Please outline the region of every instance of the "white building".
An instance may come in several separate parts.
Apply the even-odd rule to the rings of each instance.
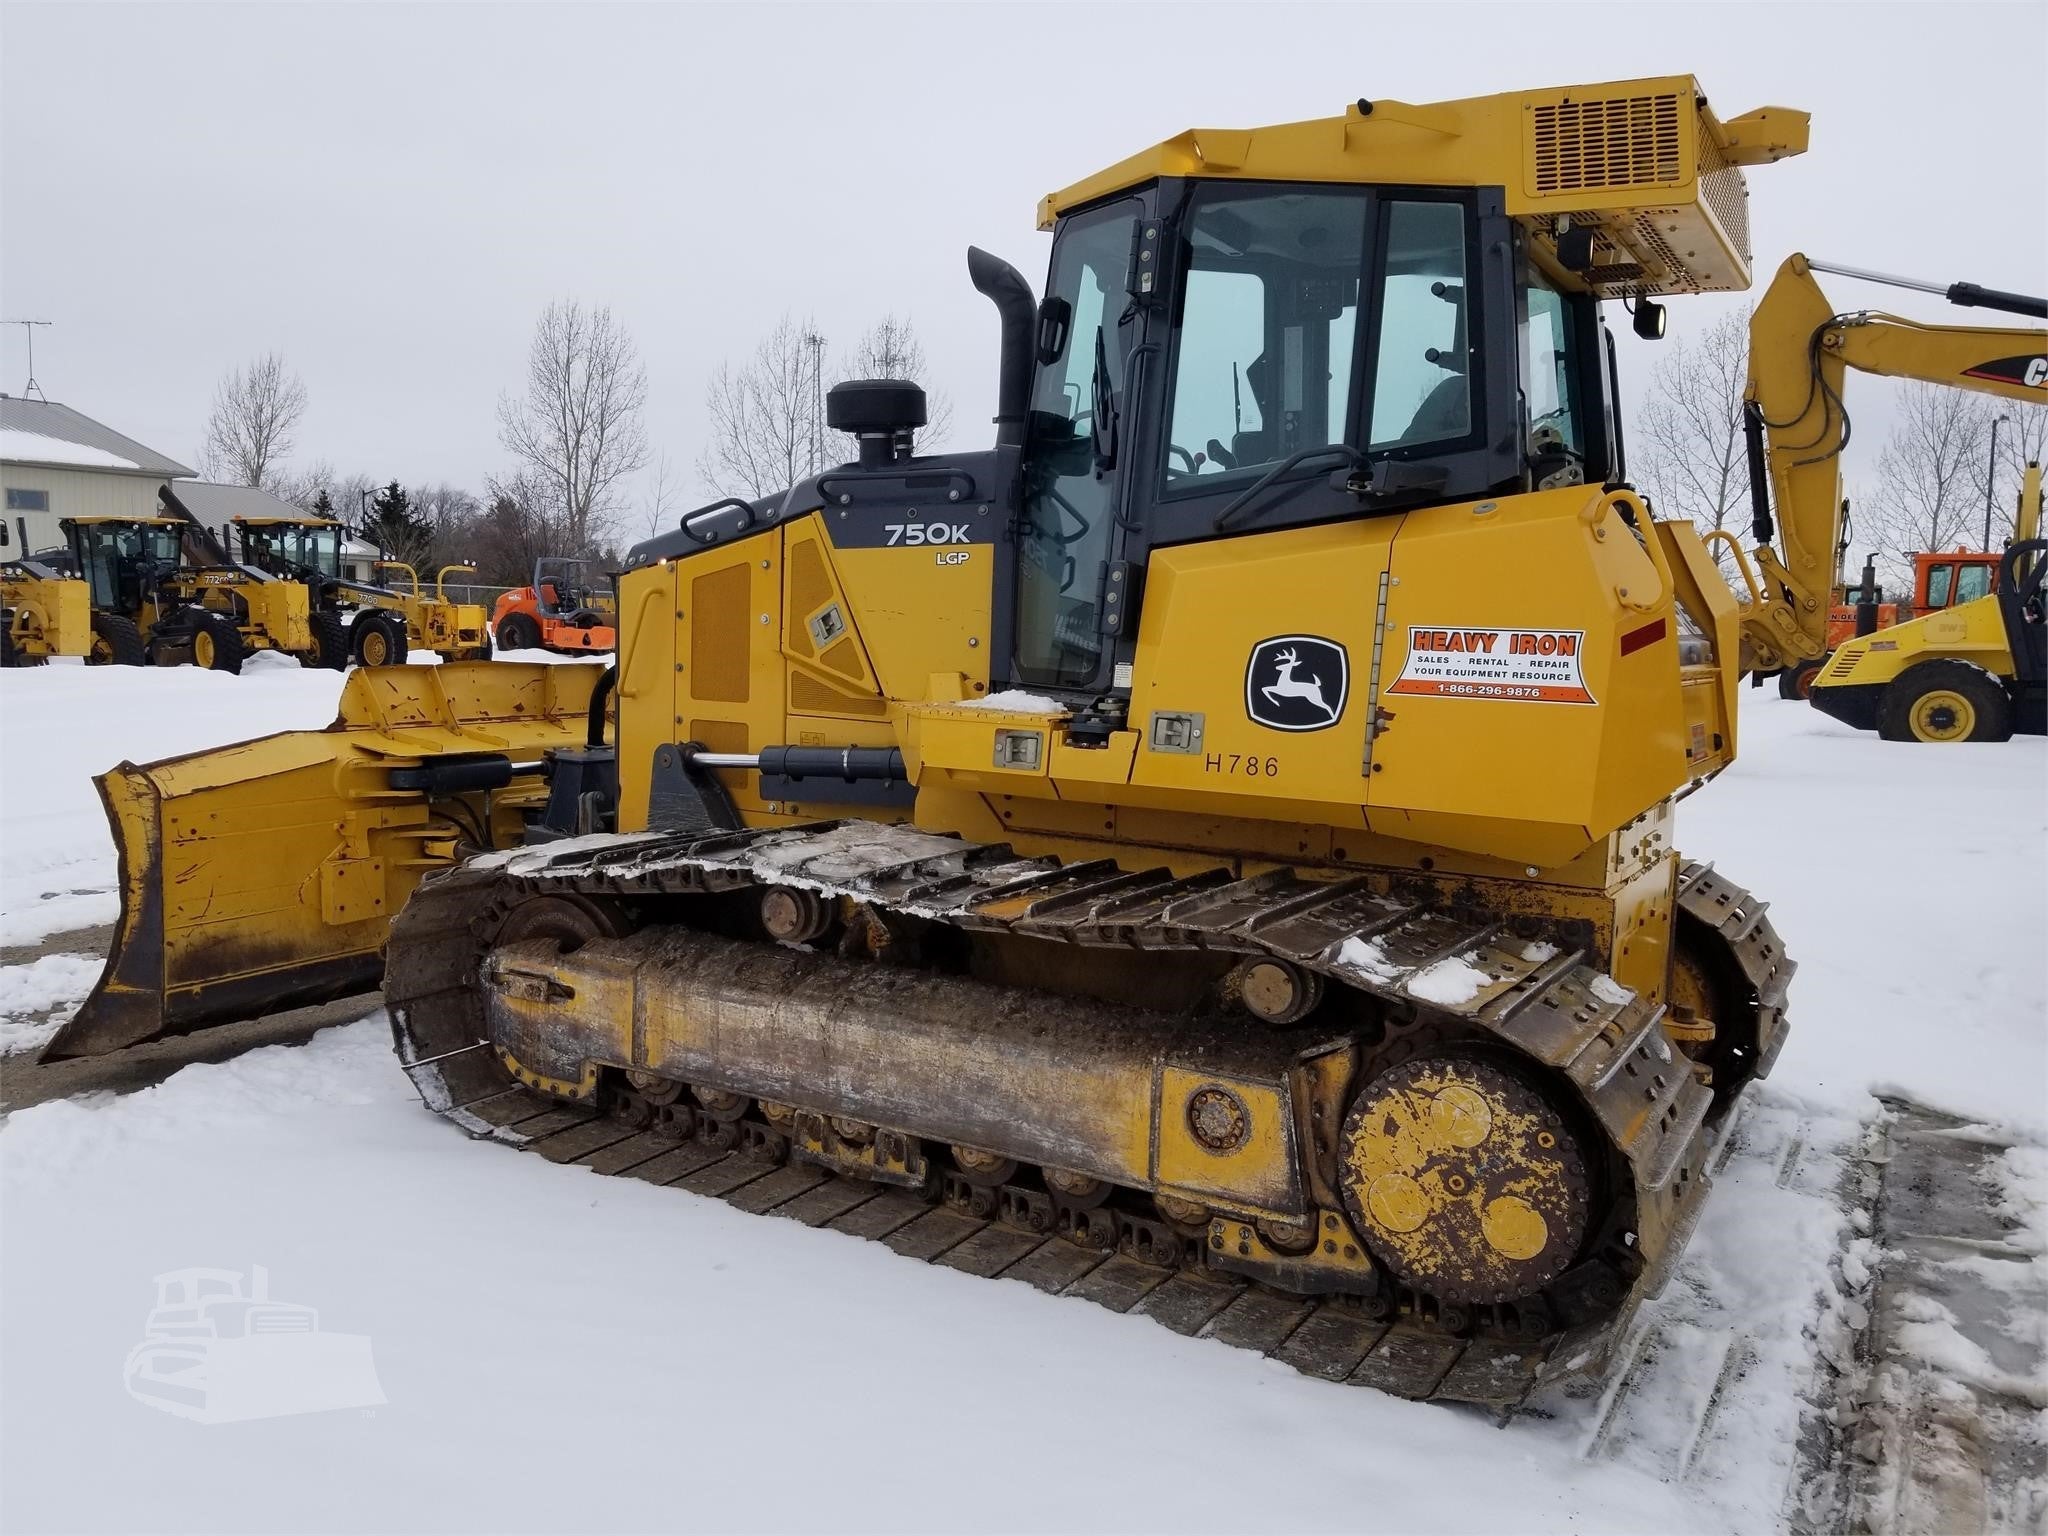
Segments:
[[[196,471],[62,404],[0,395],[0,476],[9,553],[19,555],[64,545],[60,522],[63,517],[94,516],[150,517],[160,515],[160,491],[167,481],[193,478]]]

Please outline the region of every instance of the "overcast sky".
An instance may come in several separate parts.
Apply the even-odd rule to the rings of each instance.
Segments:
[[[189,463],[198,451],[212,387],[224,370],[276,349],[304,379],[311,398],[295,456],[381,477],[475,485],[506,464],[493,419],[499,392],[517,383],[535,314],[558,295],[613,306],[649,367],[649,439],[682,467],[701,451],[707,376],[791,310],[842,344],[887,311],[912,319],[932,360],[926,387],[953,397],[955,446],[985,441],[995,388],[996,316],[965,280],[965,246],[987,245],[1042,285],[1049,239],[1033,229],[1039,196],[1190,126],[1248,126],[1338,113],[1358,95],[1427,101],[1510,89],[1692,71],[1724,117],[1770,103],[1812,112],[1812,152],[1750,173],[1759,284],[1789,250],[1930,278],[2048,292],[2048,138],[2041,125],[2048,5],[1868,5],[1036,5],[52,5],[0,4],[0,311],[56,322],[36,335],[36,375],[47,394]],[[1887,385],[1858,380],[1851,485],[1883,438]],[[1831,280],[1836,302],[1962,320],[1939,302]],[[0,389],[18,393],[26,375],[19,327],[0,336]],[[1730,299],[1673,303],[1673,335],[1704,327]],[[1657,358],[1620,324],[1632,394]]]

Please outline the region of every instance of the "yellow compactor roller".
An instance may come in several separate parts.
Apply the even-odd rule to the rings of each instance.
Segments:
[[[618,578],[616,667],[443,666],[354,675],[337,724],[102,779],[124,858],[124,919],[106,978],[51,1051],[74,1055],[383,981],[402,1062],[429,1105],[471,1132],[881,1238],[904,1252],[1092,1297],[1409,1395],[1513,1405],[1538,1380],[1598,1369],[1616,1330],[1669,1273],[1703,1205],[1714,1126],[1781,1048],[1789,962],[1758,900],[1675,849],[1674,802],[1733,761],[1744,616],[1690,524],[1658,522],[1626,482],[1605,299],[1657,328],[1656,294],[1740,290],[1751,280],[1742,169],[1804,150],[1805,115],[1776,108],[1720,119],[1686,76],[1423,105],[1362,101],[1328,120],[1183,134],[1046,199],[1048,292],[979,250],[968,272],[1001,315],[1000,405],[990,449],[911,457],[924,398],[900,380],[841,385],[828,408],[860,456],[763,501],[717,503],[633,550]],[[1802,546],[1833,550],[1833,528],[1801,527]]]

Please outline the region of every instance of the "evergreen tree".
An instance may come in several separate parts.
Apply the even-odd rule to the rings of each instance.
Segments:
[[[387,556],[419,567],[428,562],[435,533],[432,523],[414,512],[411,496],[394,480],[377,491],[370,499],[363,534],[371,542],[379,546]]]

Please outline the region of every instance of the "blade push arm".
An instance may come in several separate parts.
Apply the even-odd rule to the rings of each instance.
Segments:
[[[1847,369],[1994,394],[2009,399],[2048,404],[2048,331],[1977,326],[1935,326],[1880,312],[1839,313],[1822,293],[1813,271],[1832,270],[1877,281],[1904,282],[1853,269],[1825,267],[1795,253],[1782,265],[1751,320],[1745,426],[1748,433],[1761,597],[1742,612],[1742,671],[1772,670],[1826,653],[1826,630],[1842,515],[1840,453],[1849,440],[1850,422],[1841,397]],[[1943,293],[1956,303],[2039,314],[2043,301],[1970,286],[1907,284]]]

